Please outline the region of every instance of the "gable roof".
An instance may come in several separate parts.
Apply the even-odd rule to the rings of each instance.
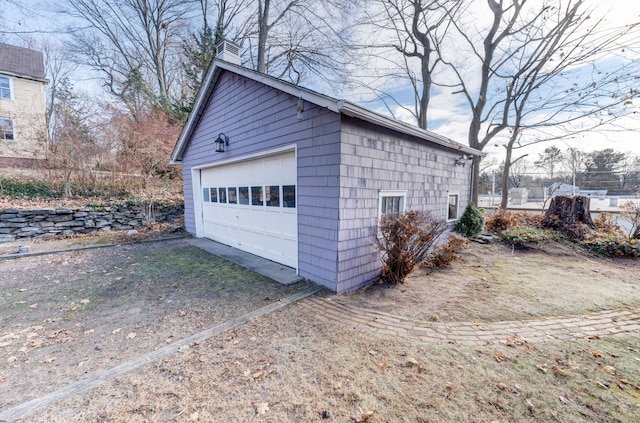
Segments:
[[[281,91],[334,112],[357,118],[374,124],[425,140],[432,143],[468,154],[478,156],[485,154],[469,147],[433,132],[421,129],[413,125],[393,119],[343,99],[337,99],[246,68],[217,59],[213,59],[204,81],[196,97],[194,106],[184,126],[171,155],[171,164],[177,164],[181,162],[191,137],[204,113],[208,100],[213,92],[221,75],[225,71],[231,72]]]
[[[37,81],[46,82],[43,56],[42,52],[38,51],[2,43],[0,43],[0,73],[37,80]]]

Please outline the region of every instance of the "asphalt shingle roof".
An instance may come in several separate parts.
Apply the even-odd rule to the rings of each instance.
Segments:
[[[43,55],[42,52],[6,44],[0,43],[0,73],[5,72],[20,76],[38,79],[44,79],[45,75]]]

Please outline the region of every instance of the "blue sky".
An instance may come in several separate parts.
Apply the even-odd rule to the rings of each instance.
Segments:
[[[54,7],[51,2],[44,2],[37,0],[14,0],[13,4],[0,0],[4,7],[0,17],[5,25],[2,29],[10,33],[0,34],[0,41],[19,43],[39,40],[45,38],[59,38],[55,31],[65,24],[60,21],[60,16],[47,9]],[[466,144],[468,124],[468,107],[461,96],[454,96],[449,89],[436,89],[433,94],[432,105],[429,112],[432,130],[455,140]],[[598,134],[594,133],[563,142],[543,143],[525,150],[533,159],[537,158],[537,153],[554,144],[559,148],[564,149],[569,145],[587,151],[609,147],[622,151],[630,151],[640,155],[640,118],[626,120],[622,125],[629,130],[616,133]],[[596,0],[590,0],[591,4],[598,5],[602,13],[606,13],[606,19],[613,27],[625,23],[640,22],[640,2],[631,2],[627,0],[610,0],[604,4]],[[78,88],[95,92],[100,90],[91,73],[79,70],[75,75],[74,85]],[[412,107],[412,94],[410,88],[396,85],[393,94],[395,99]],[[410,115],[396,106],[395,116],[410,123],[416,123]],[[500,159],[505,149],[491,145],[484,151]],[[386,108],[380,103],[372,102],[364,105],[380,112],[387,113]],[[348,100],[357,100],[359,96],[353,93],[344,93]],[[636,51],[636,56],[640,61],[640,51]],[[358,94],[362,94],[362,90],[358,90]]]

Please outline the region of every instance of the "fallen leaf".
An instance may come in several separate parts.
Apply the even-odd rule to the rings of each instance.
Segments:
[[[7,377],[3,376],[1,377],[0,378],[0,383],[3,383],[7,381]]]
[[[268,403],[264,402],[263,403],[259,403],[256,407],[256,412],[259,416],[260,415],[266,414],[267,411],[269,411]]]
[[[362,412],[361,410],[352,416],[352,419],[357,423],[361,423],[366,421],[374,416],[374,413],[371,411]]]
[[[195,412],[190,415],[190,420],[193,421],[198,421],[200,420],[200,416],[198,412]]]
[[[407,360],[407,364],[412,367],[420,367],[420,363],[418,361],[411,357],[408,357]]]
[[[369,350],[368,353],[373,356],[375,356],[377,353],[377,351],[373,350]]]
[[[112,334],[116,334],[120,332],[122,329],[123,328],[118,328],[114,330],[113,329]]]
[[[182,317],[186,316],[187,312],[188,311],[183,310],[179,310],[178,313],[179,316]]]
[[[133,339],[138,335],[134,332],[130,332],[127,336],[126,338],[129,339]]]
[[[38,304],[36,303],[31,305],[28,307],[34,309],[38,307]]]
[[[597,358],[603,357],[603,355],[601,351],[599,350],[595,350],[597,351],[592,352],[592,355]]]
[[[383,359],[376,363],[376,365],[382,368],[386,368],[388,365],[388,361],[385,359]]]
[[[83,304],[87,304],[91,301],[88,299],[83,299],[79,301],[81,302],[79,303]]]
[[[506,356],[500,352],[495,352],[493,356],[496,360],[497,362],[501,362],[506,360]]]
[[[47,357],[44,361],[45,364],[49,364],[55,361],[57,359],[54,357]]]
[[[505,390],[507,389],[507,385],[501,382],[500,382],[496,384],[497,388],[504,391]]]
[[[603,383],[599,381],[598,382],[597,380],[596,385],[604,389],[608,389],[608,386]]]
[[[560,396],[559,399],[562,403],[567,404],[569,404],[569,400],[562,396]]]
[[[525,338],[521,337],[516,334],[515,334],[508,338],[507,337],[506,346],[513,347],[527,344],[528,342]]]
[[[439,321],[439,319],[440,319],[438,314],[432,314],[430,318],[431,321]]]
[[[616,369],[614,367],[610,366],[604,366],[603,369],[606,373],[610,374],[614,374],[616,373]]]
[[[84,335],[88,335],[92,333],[94,333],[94,329],[88,329],[90,330],[85,330],[84,333]]]
[[[531,401],[528,399],[526,399],[525,402],[529,411],[532,413],[535,411],[535,408]]]
[[[626,389],[625,386],[626,385],[629,383],[627,380],[623,379],[619,379],[615,382],[619,388],[620,389]]]
[[[265,375],[265,372],[262,370],[260,370],[252,375],[252,378],[255,380],[257,380],[261,378]]]
[[[570,374],[572,373],[568,370],[557,366],[552,366],[553,370],[554,370],[555,374],[565,377],[572,375]]]

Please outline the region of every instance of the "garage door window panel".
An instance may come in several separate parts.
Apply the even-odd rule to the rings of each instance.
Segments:
[[[210,190],[210,194],[211,202],[213,203],[217,203],[218,201],[218,194],[217,196],[218,191],[217,188],[211,188]]]
[[[219,203],[227,203],[226,188],[219,188]]]
[[[241,205],[249,205],[250,203],[249,192],[249,188],[247,187],[239,187],[238,190],[238,203]]]
[[[280,186],[274,185],[265,187],[266,191],[266,202],[267,206],[274,207],[280,207]]]
[[[263,206],[264,202],[263,187],[251,187],[251,192],[252,200],[251,204],[254,206]]]
[[[295,193],[295,185],[285,185],[282,187],[283,195],[283,207],[286,208],[295,208],[296,206]]]
[[[203,191],[203,201],[206,202],[210,202],[209,192],[209,188],[204,188]]]
[[[229,187],[228,190],[228,203],[231,204],[237,204],[237,192],[235,187]]]

